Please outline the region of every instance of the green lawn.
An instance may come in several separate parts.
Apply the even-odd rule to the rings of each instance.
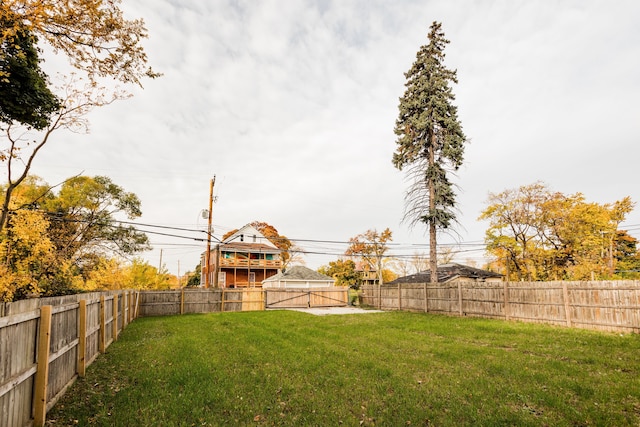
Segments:
[[[79,379],[47,416],[51,425],[166,426],[253,425],[328,426],[458,426],[462,425],[567,426],[640,426],[640,335],[624,335],[491,320],[396,312],[326,316],[317,316],[291,311],[269,311],[265,312],[223,313],[137,319],[123,332],[118,341],[91,365],[85,379]]]

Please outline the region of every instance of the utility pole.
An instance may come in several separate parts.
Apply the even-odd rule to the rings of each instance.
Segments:
[[[211,265],[211,253],[210,255],[211,249],[212,219],[213,197],[213,190],[215,182],[215,174],[213,178],[210,182],[209,206],[208,215],[207,245],[205,257],[206,272],[205,277],[205,288],[210,288],[210,277],[211,273],[210,269]]]

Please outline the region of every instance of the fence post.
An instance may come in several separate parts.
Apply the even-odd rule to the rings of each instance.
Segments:
[[[459,280],[458,283],[458,297],[459,311],[459,315],[462,316],[463,316],[462,300],[462,284]]]
[[[509,307],[509,290],[508,283],[509,282],[505,281],[503,286],[504,288],[503,292],[504,302],[504,306],[505,320],[510,320]]]
[[[34,387],[34,427],[43,427],[46,419],[46,407],[47,389],[49,365],[50,338],[51,332],[52,305],[41,306],[40,313],[40,319],[37,352],[37,368]]]
[[[138,291],[133,291],[135,292],[131,292],[131,294],[129,297],[129,323],[133,322],[136,317],[137,317],[138,311],[138,307],[136,307],[136,303],[138,302]]]
[[[568,295],[568,291],[567,284],[563,282],[563,295],[565,311],[566,321],[567,326],[570,327],[572,326],[570,308],[569,300]]]
[[[139,295],[139,291],[134,291],[134,292],[130,300],[130,322],[131,322],[137,318],[138,314]]]
[[[131,292],[131,293],[129,301],[129,308],[130,312],[129,319],[129,323],[133,322],[136,319],[137,315],[137,309],[136,305],[138,300],[138,291],[135,290]]]
[[[113,316],[112,325],[112,333],[113,341],[114,343],[117,339],[118,333],[118,294],[114,294],[113,297],[112,305],[113,307],[112,312]]]
[[[398,283],[398,310],[402,310],[402,302],[401,289],[401,285],[402,284]]]
[[[428,311],[428,286],[426,282],[424,284],[424,312],[427,313]]]
[[[141,293],[138,289],[138,291],[136,291],[136,296],[135,300],[133,318],[131,319],[137,319],[137,318],[139,314],[140,302],[140,297]]]
[[[122,307],[122,330],[125,330],[124,329],[128,323],[129,307],[128,300],[129,302],[129,292],[124,292],[123,294]]]
[[[87,333],[86,324],[86,300],[79,300],[79,325],[78,338],[79,340],[77,354],[77,372],[80,377],[84,377],[86,372],[86,331]]]
[[[181,315],[184,314],[184,288],[181,289],[180,300],[180,313]]]
[[[101,295],[100,298],[99,311],[100,309],[100,320],[99,341],[99,345],[98,345],[100,353],[104,353],[106,348],[106,333],[105,310],[105,299],[104,295]]]
[[[382,309],[382,295],[380,281],[378,281],[378,309]]]

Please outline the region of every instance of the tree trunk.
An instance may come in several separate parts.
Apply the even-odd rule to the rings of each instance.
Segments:
[[[430,255],[430,279],[431,283],[438,283],[437,260],[437,248],[436,225],[435,220],[432,215],[434,214],[436,208],[435,201],[436,203],[435,184],[432,178],[429,178],[428,182],[429,192],[429,214],[431,215],[431,219],[429,223],[429,233]],[[428,149],[428,154],[429,158],[428,163],[428,167],[431,168],[435,165],[435,161],[436,133],[432,129],[429,136],[430,142]]]

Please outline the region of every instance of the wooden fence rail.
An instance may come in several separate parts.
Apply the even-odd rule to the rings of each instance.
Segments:
[[[253,311],[271,308],[313,307],[322,306],[343,306],[348,304],[348,289],[344,287],[327,287],[329,288],[281,289],[277,288],[273,289],[250,288],[246,289],[190,289],[159,291],[144,291],[140,293],[140,316],[158,316],[191,313],[225,312],[230,311]]]
[[[274,307],[329,305],[347,305],[347,288],[335,288],[304,290],[230,289],[187,289],[168,291],[116,291],[37,299],[0,304],[0,427],[44,425],[46,414],[77,376],[84,376],[87,366],[114,341],[128,324],[139,316],[147,316],[230,311],[263,310],[268,305]],[[640,281],[617,282],[486,283],[462,282],[435,285],[364,286],[363,303],[383,309],[421,311],[466,316],[474,316],[556,324],[584,328],[628,332],[640,332]]]
[[[471,316],[553,324],[598,330],[640,333],[640,281],[574,282],[516,282],[484,283],[459,281],[454,283],[440,284],[411,284],[372,286],[363,286],[363,303],[380,309],[433,312],[461,316]]]
[[[84,376],[87,366],[116,339],[118,335],[135,316],[134,302],[138,297],[138,293],[131,291],[119,291],[74,295],[62,297],[35,299],[1,304],[0,323],[0,427],[9,427],[31,425],[44,426],[46,413],[58,400],[77,376]]]
[[[230,311],[264,310],[267,298],[265,289],[182,289],[169,291],[117,291],[83,294],[61,297],[34,299],[0,304],[0,427],[33,425],[39,427],[45,424],[46,413],[57,401],[78,376],[83,377],[88,366],[116,340],[127,324],[140,316],[157,316],[190,313]],[[328,292],[334,297],[333,305],[346,305],[346,288],[331,288],[317,293]],[[334,299],[336,294],[344,294],[343,300]]]

